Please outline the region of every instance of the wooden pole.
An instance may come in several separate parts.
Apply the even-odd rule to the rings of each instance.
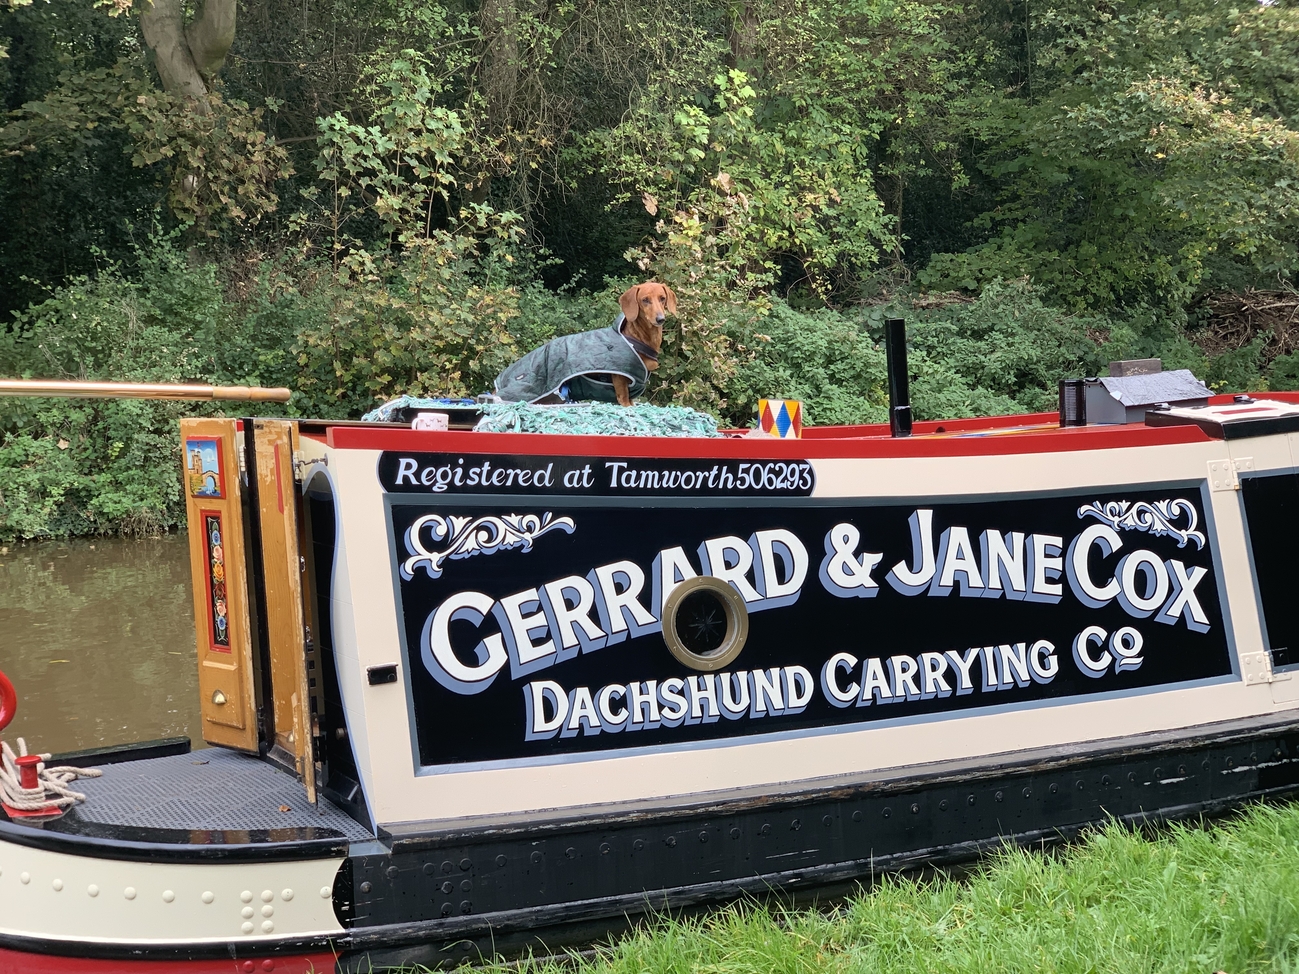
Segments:
[[[198,385],[36,380],[0,380],[0,396],[92,398],[124,398],[178,400],[222,400],[264,402],[287,402],[292,394],[288,388]]]

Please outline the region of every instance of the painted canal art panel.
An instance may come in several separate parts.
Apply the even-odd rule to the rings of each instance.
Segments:
[[[185,440],[185,478],[190,495],[198,498],[219,499],[224,497],[224,474],[221,453],[221,439],[190,437]]]
[[[217,512],[204,511],[200,514],[203,519],[205,547],[207,559],[211,646],[215,650],[230,652],[229,612],[227,592],[225,552],[221,514]]]
[[[805,733],[998,707],[1042,706],[1099,694],[1136,692],[1233,674],[1213,548],[1200,484],[1176,484],[954,503],[807,500],[802,472],[758,471],[759,489],[742,493],[726,461],[565,458],[470,457],[385,455],[379,471],[388,495],[392,566],[412,697],[417,763],[425,767],[492,760],[545,759],[617,749],[685,745],[775,733]],[[681,641],[706,655],[724,639],[726,601],[743,602],[749,625],[742,650],[717,670],[687,666],[663,638],[666,617]],[[490,481],[496,470],[527,470],[539,493],[515,486],[513,496],[482,497],[421,471],[470,467]],[[674,608],[671,591],[696,576],[713,576],[730,586],[723,600],[690,594]],[[604,493],[599,504],[554,495],[567,474],[577,493]],[[656,497],[638,493],[643,470],[658,478]]]

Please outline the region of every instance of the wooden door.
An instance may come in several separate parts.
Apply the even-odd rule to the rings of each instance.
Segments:
[[[264,583],[266,620],[265,625],[270,669],[272,733],[271,757],[292,768],[304,783],[310,802],[316,801],[308,661],[303,602],[303,578],[306,566],[300,554],[298,508],[293,462],[295,447],[296,424],[285,420],[257,419],[254,423],[256,493],[261,539],[261,564]]]
[[[180,421],[191,563],[203,739],[209,743],[257,753],[258,733],[254,695],[253,651],[240,470],[240,438],[237,420],[221,418],[185,419]]]

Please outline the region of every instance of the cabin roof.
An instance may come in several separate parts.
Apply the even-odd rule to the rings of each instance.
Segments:
[[[747,438],[738,430],[721,439],[471,432],[467,431],[420,431],[403,425],[324,420],[301,420],[302,434],[336,449],[413,452],[490,453],[635,457],[697,457],[776,460],[813,458],[990,455],[1126,448],[1210,441],[1214,438],[1196,425],[1152,426],[1140,422],[1060,428],[1057,412],[941,420],[916,420],[911,438],[891,438],[888,424],[805,427],[802,439]],[[1299,391],[1266,393],[1266,399],[1299,405]],[[1232,395],[1208,395],[1208,404],[1228,406],[1235,402]]]

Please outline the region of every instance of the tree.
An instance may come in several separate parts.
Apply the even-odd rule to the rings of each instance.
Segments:
[[[236,0],[204,0],[190,25],[184,24],[184,0],[145,0],[140,15],[141,32],[147,45],[155,54],[157,70],[165,91],[193,98],[200,111],[206,111],[212,83],[221,69],[235,37],[236,17]]]
[[[1297,106],[1292,79],[1299,71],[1295,42],[1299,16],[1282,4],[1253,4],[1239,10],[1207,0],[1133,0],[1098,4],[1082,0],[1055,0],[1033,8],[1031,46],[1012,31],[991,38],[990,51],[958,111],[976,150],[978,166],[997,189],[975,222],[984,229],[986,242],[963,253],[938,255],[920,278],[937,291],[957,286],[977,289],[990,280],[1027,275],[1075,310],[1149,306],[1179,310],[1205,290],[1260,285],[1299,269],[1299,135],[1285,124]],[[1019,44],[1032,55],[1020,72]]]

